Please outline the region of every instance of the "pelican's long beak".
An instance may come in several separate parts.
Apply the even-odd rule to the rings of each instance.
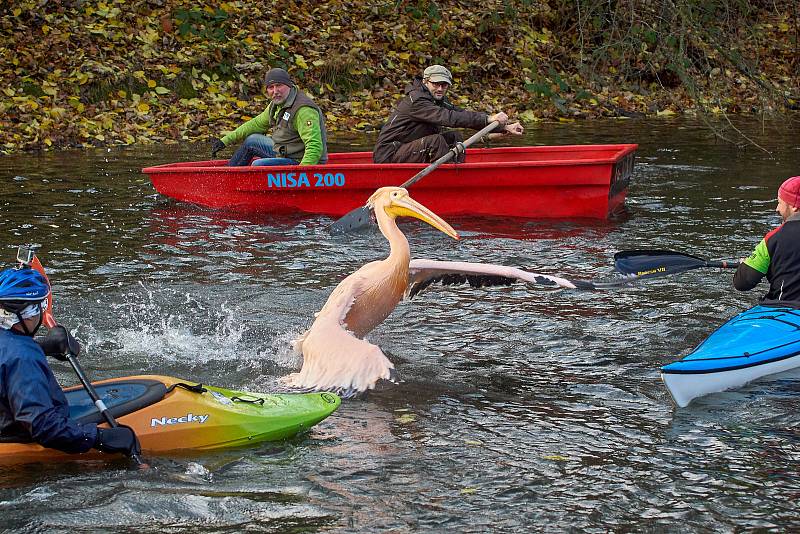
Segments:
[[[446,222],[430,210],[406,194],[392,199],[390,204],[384,210],[392,216],[407,216],[419,219],[429,224],[442,232],[455,239],[459,239],[458,233]]]

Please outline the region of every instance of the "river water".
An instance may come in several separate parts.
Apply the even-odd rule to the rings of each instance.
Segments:
[[[395,363],[402,382],[349,402],[307,434],[287,442],[194,457],[149,458],[155,469],[136,471],[120,460],[0,467],[0,529],[24,532],[122,531],[131,532],[275,532],[784,531],[799,527],[797,463],[800,458],[800,373],[783,374],[676,409],[659,379],[658,367],[684,355],[725,319],[755,303],[765,288],[742,294],[731,289],[732,272],[703,269],[605,292],[552,291],[536,287],[432,289],[398,308],[370,337]],[[144,373],[166,374],[236,389],[267,391],[279,387],[278,378],[300,367],[287,342],[306,327],[338,281],[364,263],[385,256],[386,245],[380,234],[329,237],[326,217],[302,215],[279,218],[208,211],[160,197],[139,170],[147,165],[206,158],[206,145],[59,151],[0,157],[2,262],[10,267],[17,244],[36,243],[54,284],[56,315],[86,346],[80,360],[93,379]],[[640,143],[625,215],[616,221],[557,221],[449,220],[464,236],[458,243],[420,223],[403,223],[415,257],[493,262],[584,280],[609,276],[615,251],[634,248],[668,248],[717,259],[744,257],[778,220],[774,212],[776,189],[783,179],[800,173],[800,126],[791,120],[764,123],[742,119],[735,125],[753,141],[738,147],[715,138],[703,123],[683,119],[533,125],[519,144]],[[373,136],[334,137],[331,150],[370,149]],[[65,364],[51,363],[64,385],[77,382]]]

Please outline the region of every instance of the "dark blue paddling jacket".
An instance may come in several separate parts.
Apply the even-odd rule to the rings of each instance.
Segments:
[[[761,304],[800,307],[800,214],[795,214],[777,228],[767,233],[753,252],[738,269],[734,277],[734,287],[741,291],[753,289],[765,275],[770,284],[769,290],[762,299]]]
[[[69,419],[69,408],[64,394],[46,361],[43,351],[31,337],[0,328],[0,438],[18,437],[31,439],[46,447],[57,449],[69,453],[85,452],[94,446],[98,430],[94,424],[79,424]]]

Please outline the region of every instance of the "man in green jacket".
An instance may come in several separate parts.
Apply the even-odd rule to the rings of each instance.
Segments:
[[[274,68],[269,70],[265,78],[265,86],[271,102],[266,110],[223,137],[212,141],[212,159],[222,149],[236,142],[244,141],[228,162],[228,166],[249,166],[254,157],[253,165],[312,165],[327,163],[327,138],[324,114],[309,96],[297,89],[286,70],[279,68]],[[265,135],[268,131],[272,135]]]

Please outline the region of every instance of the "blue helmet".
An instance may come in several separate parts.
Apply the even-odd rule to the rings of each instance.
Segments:
[[[41,302],[50,294],[50,286],[42,274],[32,268],[25,267],[18,269],[7,269],[0,272],[0,307],[13,313],[17,313],[29,305]]]

